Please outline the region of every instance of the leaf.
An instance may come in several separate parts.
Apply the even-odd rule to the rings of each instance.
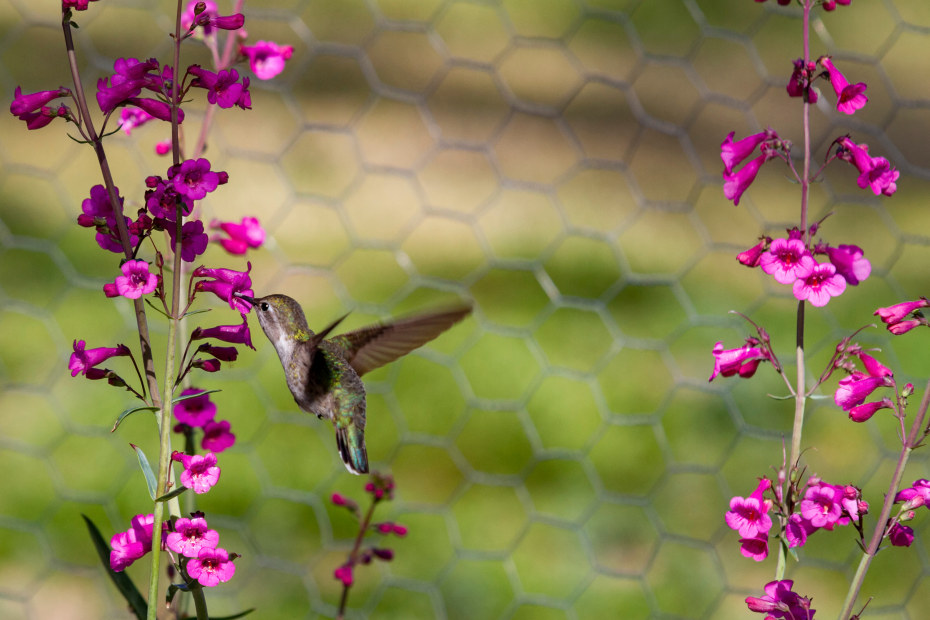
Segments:
[[[115,432],[121,423],[126,417],[135,412],[143,410],[147,410],[155,412],[159,411],[159,408],[151,406],[136,406],[138,407],[133,407],[126,410],[121,413],[116,420],[110,432]]]
[[[210,308],[206,308],[202,309],[194,310],[186,312],[183,316],[186,317],[204,313],[212,311],[212,309]]]
[[[125,599],[136,617],[140,620],[144,620],[147,615],[147,603],[128,575],[123,572],[113,571],[109,564],[110,548],[96,526],[90,518],[82,514],[99,557],[108,575]]]
[[[170,605],[175,595],[179,591],[188,591],[187,585],[183,583],[175,584],[171,583],[169,586],[166,593],[166,605]]]
[[[159,497],[154,500],[157,502],[165,502],[178,496],[188,490],[188,487],[180,486],[179,487],[166,494]]]
[[[192,394],[182,396],[172,399],[172,403],[176,403],[185,400],[205,395],[222,391],[223,390],[217,389],[208,390]]]
[[[172,318],[167,314],[166,314],[164,310],[154,305],[149,299],[145,298],[144,300],[146,303],[148,305],[154,310],[167,318]]]
[[[156,496],[157,480],[147,458],[141,448],[132,444],[130,444],[137,454],[138,460],[147,484],[150,496],[154,502]]]
[[[234,615],[228,616],[219,617],[211,616],[209,620],[232,620],[243,617],[255,611],[255,607],[247,610]],[[187,616],[181,620],[197,620],[196,616]]]

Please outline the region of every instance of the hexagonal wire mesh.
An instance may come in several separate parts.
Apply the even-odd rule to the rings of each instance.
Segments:
[[[256,292],[284,291],[299,300],[316,326],[351,308],[350,326],[463,297],[475,301],[474,318],[369,379],[369,447],[374,465],[397,478],[397,499],[380,514],[408,525],[410,536],[394,542],[396,560],[360,569],[349,602],[354,618],[728,618],[747,613],[741,600],[771,578],[773,566],[743,559],[722,517],[729,496],[746,494],[780,457],[781,437],[790,428],[791,406],[759,395],[784,391],[766,372],[749,382],[707,383],[713,341],[740,342],[746,326],[724,313],[737,308],[765,325],[785,352],[793,345],[791,293],[731,260],[761,233],[775,234],[796,221],[798,192],[775,167],[764,170],[738,209],[722,199],[718,145],[730,129],[741,136],[769,125],[799,144],[799,106],[783,97],[786,75],[800,47],[798,12],[769,3],[698,0],[310,0],[287,3],[248,3],[250,36],[295,45],[295,56],[280,79],[253,85],[253,111],[221,113],[207,155],[232,178],[206,205],[208,217],[261,216],[272,236],[253,260]],[[108,434],[112,419],[128,402],[121,392],[67,376],[64,365],[75,337],[97,345],[134,341],[128,304],[104,301],[99,289],[116,267],[73,222],[81,201],[99,177],[89,152],[64,138],[60,124],[35,133],[3,114],[0,150],[0,462],[5,473],[0,514],[0,617],[122,618],[123,606],[95,560],[78,514],[91,514],[108,536],[149,507],[129,440],[154,453],[154,424],[141,417]],[[210,591],[211,613],[224,614],[255,606],[259,617],[332,617],[340,594],[331,573],[349,550],[354,521],[326,501],[334,490],[359,497],[363,481],[347,475],[336,457],[329,427],[295,410],[272,350],[263,339],[256,354],[197,384],[224,390],[214,397],[239,439],[222,457],[223,483],[200,502],[229,549],[241,553],[236,583]],[[849,170],[836,167],[812,191],[813,218],[834,212],[823,229],[834,239],[863,246],[875,269],[870,280],[809,317],[810,368],[828,358],[836,339],[870,320],[874,307],[925,294],[928,246],[919,196],[930,166],[922,138],[930,132],[926,62],[930,12],[923,0],[858,1],[816,20],[813,55],[831,53],[853,79],[869,82],[869,105],[854,117],[839,117],[826,101],[814,111],[815,154],[845,131],[892,160],[902,173],[896,197],[880,201],[857,187]],[[828,479],[861,484],[877,506],[894,457],[894,436],[887,419],[852,428],[834,407],[813,405],[806,437],[810,468]],[[166,57],[172,3],[108,0],[79,15],[78,47],[87,82],[107,73],[115,56]],[[44,90],[68,80],[55,13],[47,6],[15,0],[0,5],[0,92]],[[878,596],[870,610],[882,618],[919,618],[927,602],[925,521],[918,521],[915,548],[879,555],[864,592]],[[813,538],[789,573],[827,616],[838,607],[857,556],[851,533]],[[130,201],[140,200],[143,178],[167,167],[151,153],[160,129],[107,142],[117,181]],[[926,373],[917,337],[892,342],[873,329],[863,339],[882,346],[901,375]],[[184,63],[207,60],[203,50],[188,45]],[[211,248],[206,264],[235,262]],[[133,567],[129,574],[144,582],[148,567]]]

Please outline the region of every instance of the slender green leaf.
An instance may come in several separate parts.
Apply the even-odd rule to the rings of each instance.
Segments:
[[[156,496],[157,480],[147,458],[141,448],[132,444],[130,444],[136,452],[150,495],[153,501],[155,500]]]
[[[234,620],[238,618],[241,618],[255,611],[255,607],[247,610],[234,615],[228,616],[219,617],[211,616],[209,620]],[[197,620],[195,616],[187,616],[181,620]]]
[[[147,603],[128,575],[123,572],[117,572],[112,570],[109,563],[110,548],[98,529],[88,516],[81,514],[88,528],[90,536],[100,559],[108,575],[125,599],[136,617],[140,620],[144,620],[147,615]]]
[[[151,307],[154,310],[167,318],[172,318],[168,316],[163,309],[156,306],[147,298],[144,298],[145,303]]]
[[[223,390],[217,389],[213,389],[211,390],[207,390],[193,394],[186,395],[182,396],[172,399],[172,403],[176,403],[185,400],[205,395],[222,391]]]
[[[202,309],[194,310],[186,312],[183,316],[186,317],[198,314],[209,312],[213,309],[210,308],[206,308]]]
[[[170,492],[155,499],[156,502],[165,502],[178,496],[188,490],[188,488],[183,486],[179,486]]]
[[[128,409],[124,411],[119,415],[110,431],[115,432],[124,419],[131,414],[138,411],[147,410],[155,412],[159,411],[158,407],[148,406],[136,406]]]

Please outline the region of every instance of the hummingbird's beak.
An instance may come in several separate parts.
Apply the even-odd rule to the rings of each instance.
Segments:
[[[248,302],[252,305],[256,305],[256,299],[238,292],[234,292],[233,295],[234,296],[238,297]]]

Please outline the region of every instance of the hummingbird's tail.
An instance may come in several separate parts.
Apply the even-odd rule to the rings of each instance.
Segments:
[[[353,424],[350,424],[345,428],[336,427],[336,440],[339,453],[348,471],[356,475],[361,474],[368,473],[369,469],[364,435],[364,431]]]

